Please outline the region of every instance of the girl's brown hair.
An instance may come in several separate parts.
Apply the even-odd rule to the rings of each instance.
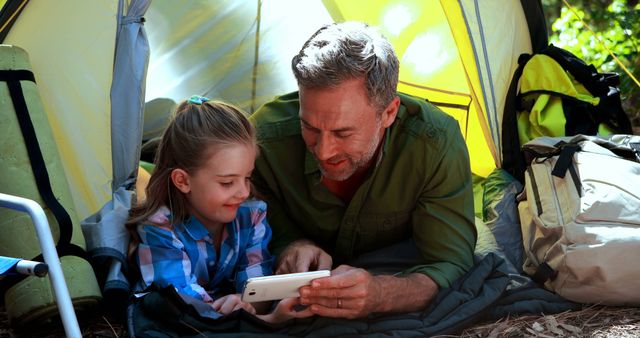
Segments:
[[[241,110],[229,104],[215,101],[208,101],[198,104],[185,101],[178,106],[172,119],[163,134],[155,155],[155,167],[145,190],[146,198],[144,202],[132,208],[126,226],[131,236],[128,253],[130,258],[140,242],[139,236],[137,232],[137,225],[146,220],[163,206],[169,208],[172,217],[170,223],[175,224],[188,218],[188,203],[183,193],[177,189],[171,180],[171,172],[175,169],[182,169],[191,174],[205,163],[206,156],[210,156],[212,151],[228,145],[243,144],[251,145],[257,149],[254,128],[245,115]]]

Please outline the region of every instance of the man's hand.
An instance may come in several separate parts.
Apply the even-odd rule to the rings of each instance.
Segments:
[[[303,286],[300,291],[302,304],[310,305],[309,309],[312,313],[322,316],[340,318],[361,318],[375,312],[409,312],[424,309],[439,289],[432,279],[422,274],[411,274],[405,277],[383,276],[373,276],[365,270],[345,265],[342,265],[332,271],[332,276],[317,279],[312,282],[310,286]]]
[[[316,270],[331,269],[332,263],[332,258],[323,250],[308,240],[297,240],[290,244],[279,256],[276,265],[275,273],[280,274],[300,272],[306,272],[312,270]]]
[[[365,270],[345,265],[342,265],[332,271],[332,276],[314,280],[311,285],[302,287],[300,291],[302,304],[310,305],[309,309],[316,314],[327,317],[356,318],[363,317],[375,311],[381,304],[380,299],[383,295],[381,291],[381,285],[370,273]]]
[[[240,294],[231,294],[219,298],[215,300],[212,304],[214,310],[226,316],[232,312],[242,308],[243,309],[252,314],[256,314],[256,310],[250,303],[242,302]]]

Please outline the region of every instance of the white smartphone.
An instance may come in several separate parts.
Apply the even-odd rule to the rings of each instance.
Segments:
[[[330,270],[314,271],[257,277],[249,278],[245,284],[241,299],[245,302],[256,302],[272,300],[278,300],[288,298],[299,297],[299,288],[305,285],[309,285],[313,279],[330,276]]]

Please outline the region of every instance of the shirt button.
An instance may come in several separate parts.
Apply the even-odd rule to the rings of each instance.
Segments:
[[[392,228],[391,227],[392,225],[390,220],[389,219],[385,219],[382,224],[384,230],[388,230]]]

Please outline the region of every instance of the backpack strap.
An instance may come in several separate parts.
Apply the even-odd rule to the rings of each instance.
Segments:
[[[569,168],[571,167],[572,163],[573,155],[582,148],[578,145],[568,143],[570,144],[563,145],[557,161],[552,171],[552,175],[560,178],[564,178]]]
[[[555,279],[556,275],[557,275],[557,271],[552,268],[545,262],[542,262],[537,268],[533,276],[531,277],[533,281],[541,285],[543,285],[546,281]]]
[[[524,174],[526,167],[525,160],[520,148],[521,147],[518,134],[517,113],[519,109],[518,88],[518,84],[526,64],[533,55],[524,53],[520,55],[518,59],[518,66],[515,71],[508,89],[502,122],[502,155],[503,159],[502,168],[521,183],[524,183]]]
[[[6,82],[22,133],[38,190],[45,204],[51,211],[59,227],[59,238],[56,247],[59,256],[74,255],[87,260],[88,256],[83,248],[71,243],[72,233],[72,222],[70,216],[55,196],[52,190],[47,168],[40,148],[35,129],[31,120],[20,81],[30,81],[35,83],[35,78],[32,72],[28,70],[0,70],[0,81]],[[26,275],[18,275],[3,279],[0,284],[0,293],[27,277]],[[44,262],[43,257],[41,253],[30,260]]]

